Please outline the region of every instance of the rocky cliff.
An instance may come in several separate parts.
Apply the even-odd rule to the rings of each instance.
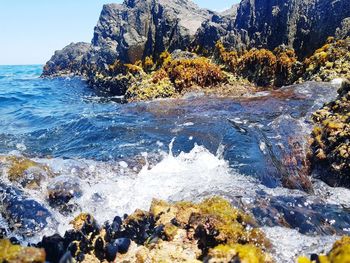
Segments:
[[[104,5],[98,23],[95,28],[91,46],[87,44],[72,44],[55,54],[45,67],[43,75],[50,76],[71,73],[79,74],[94,71],[102,72],[117,60],[123,63],[133,63],[148,56],[156,58],[165,50],[190,49],[208,54],[213,50],[217,41],[221,40],[226,48],[240,50],[254,47],[265,48],[272,50],[283,44],[294,48],[299,57],[305,57],[324,44],[328,36],[343,38],[350,35],[350,0],[344,0],[244,0],[239,4],[222,13],[217,13],[202,9],[189,0],[126,0],[121,4],[112,4]]]
[[[209,21],[205,22],[198,31],[196,38],[196,44],[202,47],[211,48],[216,41],[221,40],[227,47],[236,48],[250,48],[252,47],[265,48],[272,50],[282,44],[294,48],[299,56],[304,57],[313,53],[313,51],[326,42],[327,37],[332,36],[343,38],[350,35],[350,1],[346,0],[273,0],[269,1],[261,0],[242,0],[236,11],[232,11],[232,17],[226,14],[212,17]],[[205,38],[208,34],[211,38]]]

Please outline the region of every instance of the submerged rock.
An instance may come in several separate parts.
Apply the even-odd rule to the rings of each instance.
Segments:
[[[44,263],[45,261],[45,251],[42,249],[40,249],[32,247],[23,247],[19,245],[13,245],[9,240],[1,239],[0,240],[0,261],[2,262],[21,263]]]
[[[77,178],[66,176],[60,176],[53,179],[47,189],[48,193],[48,200],[51,207],[56,208],[62,213],[72,212],[76,208],[73,202],[69,202],[73,199],[78,198],[82,196],[81,184]]]

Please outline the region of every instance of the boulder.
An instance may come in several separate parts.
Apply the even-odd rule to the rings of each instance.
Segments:
[[[191,1],[185,0],[127,0],[122,4],[112,4],[104,5],[100,18],[94,32],[94,36],[91,44],[96,48],[97,52],[101,49],[107,49],[112,58],[127,62],[133,63],[147,56],[151,56],[156,57],[165,50],[185,49],[189,46],[201,24],[211,16],[212,12],[200,8]]]
[[[42,76],[46,77],[49,76],[54,77],[68,75],[73,74],[80,75],[82,71],[81,70],[83,58],[90,49],[91,45],[88,43],[81,42],[77,43],[72,43],[67,46],[61,50],[56,51],[52,58],[48,61],[44,67],[43,71]]]
[[[7,222],[10,229],[21,235],[26,236],[32,236],[43,229],[47,226],[48,222],[47,220],[51,217],[51,214],[46,208],[36,201],[25,196],[23,192],[16,188],[0,183],[0,211],[2,215]]]

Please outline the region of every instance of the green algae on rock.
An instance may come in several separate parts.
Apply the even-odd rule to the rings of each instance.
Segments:
[[[23,247],[19,245],[13,245],[9,240],[3,239],[1,240],[0,241],[0,261],[2,262],[19,263],[44,263],[45,261],[45,251],[42,249],[40,249],[32,247]]]
[[[314,168],[328,184],[338,186],[345,186],[350,187],[350,113],[350,81],[344,81],[341,88],[338,90],[339,95],[337,99],[324,106],[321,110],[317,111],[313,116],[313,120],[315,124],[312,134],[312,139],[311,144],[312,154],[311,158]]]
[[[336,242],[330,252],[326,255],[313,255],[312,259],[310,259],[304,256],[298,259],[298,263],[312,263],[316,262],[323,263],[346,263],[350,262],[350,237],[348,236],[344,236],[344,237]]]
[[[18,183],[27,188],[36,188],[40,187],[41,181],[46,178],[52,176],[53,174],[47,166],[38,163],[32,160],[23,157],[11,156],[5,156],[0,159],[0,164],[5,168],[7,175],[9,181]]]

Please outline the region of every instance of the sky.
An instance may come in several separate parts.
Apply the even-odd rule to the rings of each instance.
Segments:
[[[90,42],[93,35],[93,29],[97,22],[103,4],[114,2],[114,3],[123,2],[119,0],[20,0],[0,0],[0,65],[44,64],[53,54],[55,50],[61,49],[72,42]],[[239,0],[194,0],[199,6],[219,11],[225,10]]]

